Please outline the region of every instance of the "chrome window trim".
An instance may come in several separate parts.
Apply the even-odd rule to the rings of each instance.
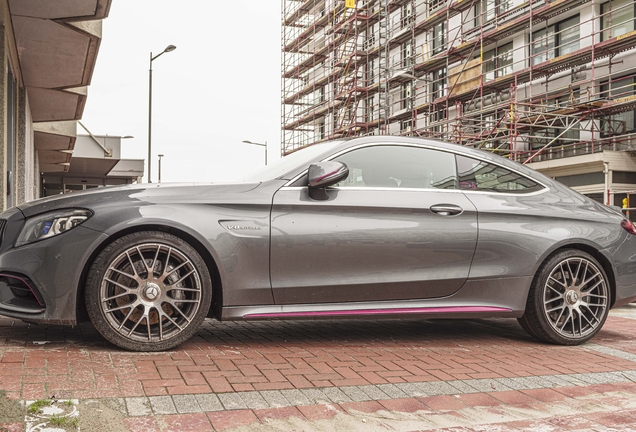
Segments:
[[[456,191],[464,193],[477,194],[494,194],[508,196],[528,196],[537,195],[549,190],[549,187],[542,182],[538,180],[531,178],[515,169],[510,168],[477,156],[467,155],[460,151],[449,149],[441,149],[437,147],[425,144],[405,143],[388,141],[384,143],[368,143],[359,145],[345,149],[321,161],[329,161],[341,155],[361,148],[379,146],[401,146],[421,148],[437,151],[440,151],[471,158],[495,165],[501,168],[515,173],[525,178],[542,186],[542,190],[524,193],[515,193],[499,192],[495,190],[485,191],[480,191],[457,189],[419,188],[401,188],[397,187],[391,188],[358,188],[350,187],[344,188],[330,187],[329,190],[389,190],[393,191],[397,190],[412,191]],[[302,189],[307,186],[289,186],[306,174],[308,170],[305,170],[294,177],[286,183],[281,189],[290,190]]]

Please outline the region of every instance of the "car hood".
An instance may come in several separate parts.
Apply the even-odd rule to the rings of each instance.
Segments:
[[[21,204],[17,207],[26,217],[45,212],[65,208],[90,208],[96,205],[102,205],[110,203],[116,205],[131,201],[155,203],[168,202],[222,202],[224,198],[236,194],[241,194],[255,189],[260,183],[163,183],[161,184],[140,184],[121,186],[108,186],[84,191],[52,196]]]

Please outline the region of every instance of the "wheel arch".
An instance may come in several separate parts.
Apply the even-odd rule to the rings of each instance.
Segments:
[[[220,320],[223,302],[223,294],[222,283],[219,270],[215,260],[208,248],[196,237],[184,230],[163,224],[147,224],[128,227],[108,236],[94,249],[83,267],[77,288],[76,309],[77,322],[87,321],[88,317],[84,303],[86,279],[90,268],[96,257],[110,244],[123,236],[138,232],[147,231],[159,231],[171,234],[184,240],[197,251],[204,261],[212,279],[212,302],[208,316],[215,318]]]

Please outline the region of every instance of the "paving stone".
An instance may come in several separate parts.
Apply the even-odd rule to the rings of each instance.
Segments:
[[[397,387],[409,397],[413,397],[424,396],[426,395],[425,390],[419,385],[417,385],[421,383],[397,383],[396,386]]]
[[[528,389],[549,388],[553,387],[552,382],[540,376],[530,376],[526,377],[523,377],[525,382],[528,383],[527,388]]]
[[[595,378],[595,374],[573,374],[569,376],[575,379],[577,379],[587,384],[601,384],[602,380],[596,377]]]
[[[126,408],[127,406],[128,415],[133,417],[142,416],[152,415],[152,411],[150,407],[150,403],[146,397],[138,397],[134,398],[125,398]]]
[[[304,405],[310,405],[311,401],[299,390],[295,389],[291,389],[287,390],[281,390],[281,394],[287,399],[291,406]]]
[[[257,392],[242,392],[238,394],[240,394],[241,398],[245,403],[246,406],[250,409],[262,409],[270,407],[264,398]]]
[[[572,375],[569,375],[563,374],[561,375],[557,375],[557,377],[563,380],[569,384],[566,385],[570,386],[575,385],[573,386],[578,386],[585,385],[588,383],[586,382],[576,378]]]
[[[623,359],[631,361],[636,362],[636,354],[631,353],[627,352],[617,349],[591,343],[587,343],[583,348],[587,350],[591,350]]]
[[[356,386],[347,386],[339,388],[354,402],[360,402],[367,401],[371,400],[368,395],[362,391]]]
[[[431,396],[455,394],[457,394],[457,389],[449,384],[442,381],[437,382],[415,383],[413,384],[419,389],[423,396]]]
[[[376,386],[374,385],[368,385],[366,386],[359,386],[358,388],[371,398],[371,400],[380,400],[389,399],[391,398]]]
[[[247,409],[247,406],[238,393],[222,393],[218,395],[219,399],[222,404],[226,410],[230,410]]]
[[[464,381],[460,380],[455,380],[453,381],[448,381],[447,383],[458,390],[458,394],[476,393],[480,391],[476,389],[468,384]]]
[[[221,411],[225,409],[224,408],[216,394],[209,393],[207,394],[199,394],[195,395],[197,401],[203,412]]]
[[[201,408],[198,403],[195,395],[173,395],[172,398],[178,412],[182,414],[189,413],[201,412]]]
[[[396,386],[397,385],[391,384],[380,384],[376,386],[381,390],[381,391],[390,396],[390,397],[395,399],[400,398],[405,398],[410,397]]]
[[[301,389],[300,391],[314,404],[323,404],[330,403],[330,399],[319,389]]]
[[[106,398],[102,399],[88,399],[81,401],[81,403],[90,405],[95,404],[101,404],[115,411],[121,412],[120,413],[125,416],[128,416],[125,399],[123,398]]]
[[[176,414],[177,410],[170,396],[154,396],[148,398],[153,411],[155,415],[168,414]]]
[[[343,391],[336,387],[328,387],[321,389],[323,393],[327,396],[332,403],[336,404],[348,402],[352,402],[351,398],[346,395]]]
[[[497,378],[493,380],[495,386],[499,387],[500,385],[515,390],[523,390],[528,388],[528,383],[522,379],[518,378]]]
[[[285,407],[290,406],[289,402],[283,395],[280,391],[269,390],[271,391],[261,391],[260,393],[262,397],[266,400],[270,407]]]
[[[510,390],[510,388],[501,383],[501,387],[497,387],[495,379],[474,379],[470,380],[464,380],[463,382],[471,387],[475,388],[481,392],[490,392],[495,391]]]
[[[543,379],[553,384],[551,387],[567,386],[571,386],[572,384],[558,375],[550,375],[546,376],[542,376]]]
[[[612,383],[625,382],[629,381],[626,377],[619,372],[601,372],[595,374],[597,378],[601,379],[604,383]]]

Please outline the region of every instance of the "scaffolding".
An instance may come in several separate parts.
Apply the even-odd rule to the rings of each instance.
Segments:
[[[636,107],[636,62],[625,54],[636,47],[636,33],[634,25],[635,0],[613,0],[603,4],[590,3],[584,0],[282,0],[282,153],[287,154],[299,148],[326,140],[352,136],[394,134],[429,137],[485,149],[524,163],[608,150],[636,150],[634,111]]]

